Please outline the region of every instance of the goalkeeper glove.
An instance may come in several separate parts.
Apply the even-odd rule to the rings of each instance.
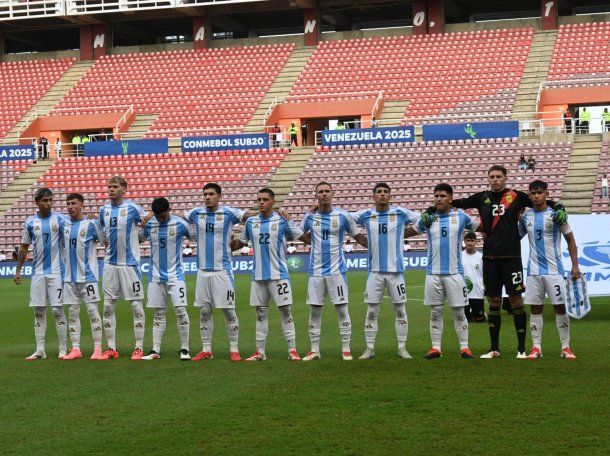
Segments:
[[[425,227],[429,227],[431,226],[433,222],[437,220],[437,218],[434,214],[436,210],[435,206],[430,206],[426,211],[422,213],[421,218],[422,223]]]
[[[555,222],[560,225],[565,225],[563,224],[567,223],[568,215],[563,205],[559,203],[556,203],[553,208],[554,212],[553,218],[554,222]]]

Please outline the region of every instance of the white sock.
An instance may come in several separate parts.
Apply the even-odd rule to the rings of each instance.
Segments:
[[[429,325],[432,344],[432,348],[434,348],[440,351],[441,349],[441,344],[444,326],[443,314],[444,308],[441,304],[440,306],[431,306],[430,321]]]
[[[46,324],[46,319],[47,307],[35,307],[34,309],[35,319],[34,324],[34,328],[36,344],[36,352],[41,354],[45,352],[45,346]]]
[[[268,335],[268,307],[264,306],[256,306],[256,347],[259,352],[265,353],[266,346],[266,342]]]
[[[351,322],[350,318],[347,304],[335,305],[338,316],[339,330],[342,342],[342,352],[351,351],[350,347],[351,331]]]
[[[570,323],[569,316],[566,314],[560,315],[556,313],[556,323],[561,343],[562,349],[570,347]]]
[[[94,350],[101,350],[102,344],[102,332],[101,321],[98,308],[98,303],[87,303],[86,308],[89,316],[94,347]]]
[[[453,318],[454,322],[454,326],[460,345],[460,349],[468,348],[469,331],[469,327],[468,322],[465,315],[464,307],[457,307],[452,309]]]
[[[200,310],[200,329],[202,344],[202,350],[205,352],[211,352],[212,343],[212,339],[214,327],[212,315],[212,307],[208,304],[204,304]]]
[[[167,310],[166,308],[155,308],[154,311],[153,323],[152,340],[152,350],[156,352],[156,353],[160,353],[162,340],[166,327],[167,320],[166,316]]]
[[[141,300],[131,301],[131,305],[133,316],[133,320],[135,343],[135,349],[143,349],[144,336],[145,330],[145,316],[144,311],[143,304]]]
[[[223,313],[225,317],[225,323],[226,329],[230,344],[230,352],[239,352],[238,346],[239,330],[238,318],[234,309],[228,309],[223,309]]]
[[[531,313],[530,318],[530,330],[532,339],[533,347],[541,349],[542,332],[543,328],[543,315],[541,314],[538,315]]]
[[[67,351],[67,341],[68,337],[67,332],[67,322],[63,307],[52,307],[52,311],[55,319],[56,327],[59,343],[59,351],[63,352]]]
[[[396,317],[395,324],[396,336],[397,334],[398,349],[405,348],[407,340],[408,334],[408,320],[405,303],[397,303],[393,305],[395,312]]]
[[[365,322],[365,338],[366,344],[368,349],[374,350],[375,343],[378,330],[378,317],[380,309],[380,303],[367,303],[367,310]]]
[[[181,342],[181,349],[189,351],[189,343],[190,321],[188,313],[185,306],[181,306],[177,307],[174,307],[175,315],[176,315],[178,331]]]
[[[294,323],[292,316],[291,309],[291,305],[287,305],[279,308],[281,316],[281,320],[282,328],[286,342],[287,342],[288,350],[289,351],[296,348],[296,335]]]
[[[68,305],[68,324],[71,343],[73,348],[80,350],[81,332],[81,325],[79,315],[80,311],[80,307],[79,303],[74,305]]]
[[[115,311],[116,305],[116,300],[105,298],[104,302],[103,311],[103,324],[109,349],[116,350],[116,315]]]
[[[320,352],[320,346],[321,324],[322,306],[316,305],[310,305],[309,332],[310,339],[311,343],[311,351],[318,353]]]

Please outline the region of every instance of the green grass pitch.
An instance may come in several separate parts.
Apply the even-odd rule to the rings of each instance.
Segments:
[[[0,454],[202,454],[253,455],[334,454],[365,455],[378,454],[606,454],[610,445],[608,430],[609,415],[608,298],[593,299],[593,312],[582,321],[572,321],[572,347],[579,359],[572,362],[560,359],[558,338],[551,306],[545,308],[544,358],[536,361],[515,360],[515,340],[512,317],[504,315],[502,335],[503,358],[492,360],[460,360],[450,312],[446,312],[443,358],[429,362],[421,358],[429,347],[428,312],[422,303],[424,272],[407,273],[409,331],[408,348],[414,360],[397,359],[393,312],[386,301],[382,308],[375,360],[342,362],[336,315],[330,304],[324,310],[320,362],[298,363],[288,362],[277,311],[272,308],[266,363],[230,363],[223,316],[215,312],[214,360],[206,362],[182,362],[177,359],[178,339],[174,316],[170,311],[161,360],[150,362],[131,362],[128,357],[134,345],[128,304],[119,302],[118,343],[121,359],[105,362],[56,360],[57,343],[52,316],[48,313],[47,360],[29,363],[23,359],[34,350],[33,313],[27,306],[29,281],[18,287],[8,280],[0,280],[0,382],[2,389],[0,412]],[[352,351],[356,358],[364,350],[364,273],[353,273],[349,275],[352,326]],[[249,276],[236,276],[241,354],[246,356],[254,352],[254,310],[248,306]],[[301,354],[308,352],[308,307],[304,304],[307,278],[303,273],[292,275],[298,348]],[[471,347],[477,356],[488,349],[488,332],[485,324],[471,324]],[[191,354],[201,349],[197,314],[191,306]],[[92,346],[85,308],[81,310],[84,355],[90,356]],[[152,315],[148,310],[145,352],[150,349]],[[189,276],[189,303],[194,299],[194,276]]]

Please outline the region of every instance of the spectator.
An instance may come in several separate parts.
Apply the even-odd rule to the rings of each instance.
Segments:
[[[586,107],[583,107],[579,117],[579,123],[580,133],[583,134],[588,134],[589,132],[589,127],[591,116],[590,112],[586,110]]]
[[[308,127],[306,122],[302,120],[301,127],[302,145],[305,146],[307,145],[308,131]]]
[[[346,253],[350,253],[354,251],[354,247],[350,240],[347,240],[343,247],[344,252]]]
[[[412,250],[412,247],[409,243],[407,239],[405,239],[403,247],[403,252],[408,252]]]
[[[49,156],[48,151],[48,139],[45,137],[41,136],[40,138],[41,152],[41,158],[46,160]]]
[[[346,129],[344,123],[341,121],[339,121],[336,127],[336,130],[344,130]]]
[[[298,147],[298,128],[296,127],[294,121],[292,124],[291,122],[291,127],[289,128],[290,140],[290,146],[294,145]]]
[[[608,112],[608,108],[604,108],[604,110],[602,114],[603,121],[604,131],[610,131],[610,112]]]
[[[375,118],[374,115],[371,120],[371,128],[377,128],[378,126],[378,122]]]
[[[277,123],[271,128],[272,146],[276,148],[280,146],[280,143],[282,139],[281,134],[281,129]]]
[[[81,151],[82,149],[84,152],[84,148],[85,144],[90,142],[90,139],[88,135],[83,135],[81,141],[82,147]]]
[[[106,141],[107,139],[107,134],[104,129],[101,129],[98,137],[98,141]]]
[[[39,149],[38,140],[37,138],[33,138],[32,140],[32,144],[34,148],[34,163],[36,163],[39,156]]]
[[[183,250],[183,256],[189,257],[193,255],[193,251],[189,244],[187,244]]]
[[[601,180],[602,194],[602,198],[606,197],[610,198],[609,193],[609,188],[608,181],[606,173],[604,173],[602,178]]]
[[[536,161],[532,154],[530,155],[527,162],[527,170],[531,170],[533,174],[535,171]]]
[[[74,149],[75,155],[79,155],[81,150],[81,146],[82,140],[79,134],[75,134],[72,140],[72,142]]]
[[[563,117],[565,128],[565,132],[568,133],[572,133],[572,115],[570,109],[565,109],[567,110],[563,113]]]
[[[57,138],[54,147],[56,158],[60,158],[61,157],[62,147],[62,143],[60,139],[61,138]]]
[[[294,243],[289,243],[288,247],[287,248],[287,252],[288,254],[292,254],[296,253],[297,249],[294,245]]]
[[[7,257],[4,250],[3,250],[1,251],[0,252],[0,262],[2,262],[7,261]]]
[[[519,170],[525,172],[527,168],[527,161],[526,161],[524,153],[521,153],[518,163]]]

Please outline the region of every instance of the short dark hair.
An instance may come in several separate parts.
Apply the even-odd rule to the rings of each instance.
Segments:
[[[436,193],[438,191],[443,191],[448,193],[449,195],[453,196],[453,190],[452,186],[446,183],[438,183],[434,188],[434,193]]]
[[[475,232],[471,231],[465,232],[464,239],[469,239],[476,240],[476,236]]]
[[[326,185],[330,187],[332,191],[332,187],[331,184],[325,181],[321,181],[315,186],[315,190],[317,193],[318,188],[323,185]]]
[[[493,171],[500,171],[505,176],[507,176],[507,170],[504,166],[500,165],[492,165],[488,170],[488,175]]]
[[[158,215],[163,213],[169,211],[170,207],[169,201],[166,198],[162,197],[158,197],[153,200],[153,201],[151,205],[151,208],[154,214]]]
[[[267,187],[265,187],[258,190],[258,193],[266,193],[269,195],[274,199],[275,199],[275,192],[271,189]]]
[[[548,188],[548,184],[545,182],[541,180],[533,180],[529,185],[529,191],[537,190],[541,190],[546,191]]]
[[[72,200],[77,200],[81,202],[82,203],[84,203],[84,198],[82,194],[78,193],[69,193],[66,198],[66,202]]]
[[[373,193],[375,193],[378,188],[384,188],[388,190],[388,192],[391,192],[391,190],[388,184],[384,182],[379,182],[374,186]]]
[[[215,183],[211,182],[213,183],[206,183],[203,188],[203,191],[210,189],[213,189],[216,193],[220,195],[222,194],[222,190],[219,184]]]
[[[36,192],[34,196],[34,201],[37,202],[46,197],[52,197],[53,193],[51,189],[44,187],[40,187]]]

